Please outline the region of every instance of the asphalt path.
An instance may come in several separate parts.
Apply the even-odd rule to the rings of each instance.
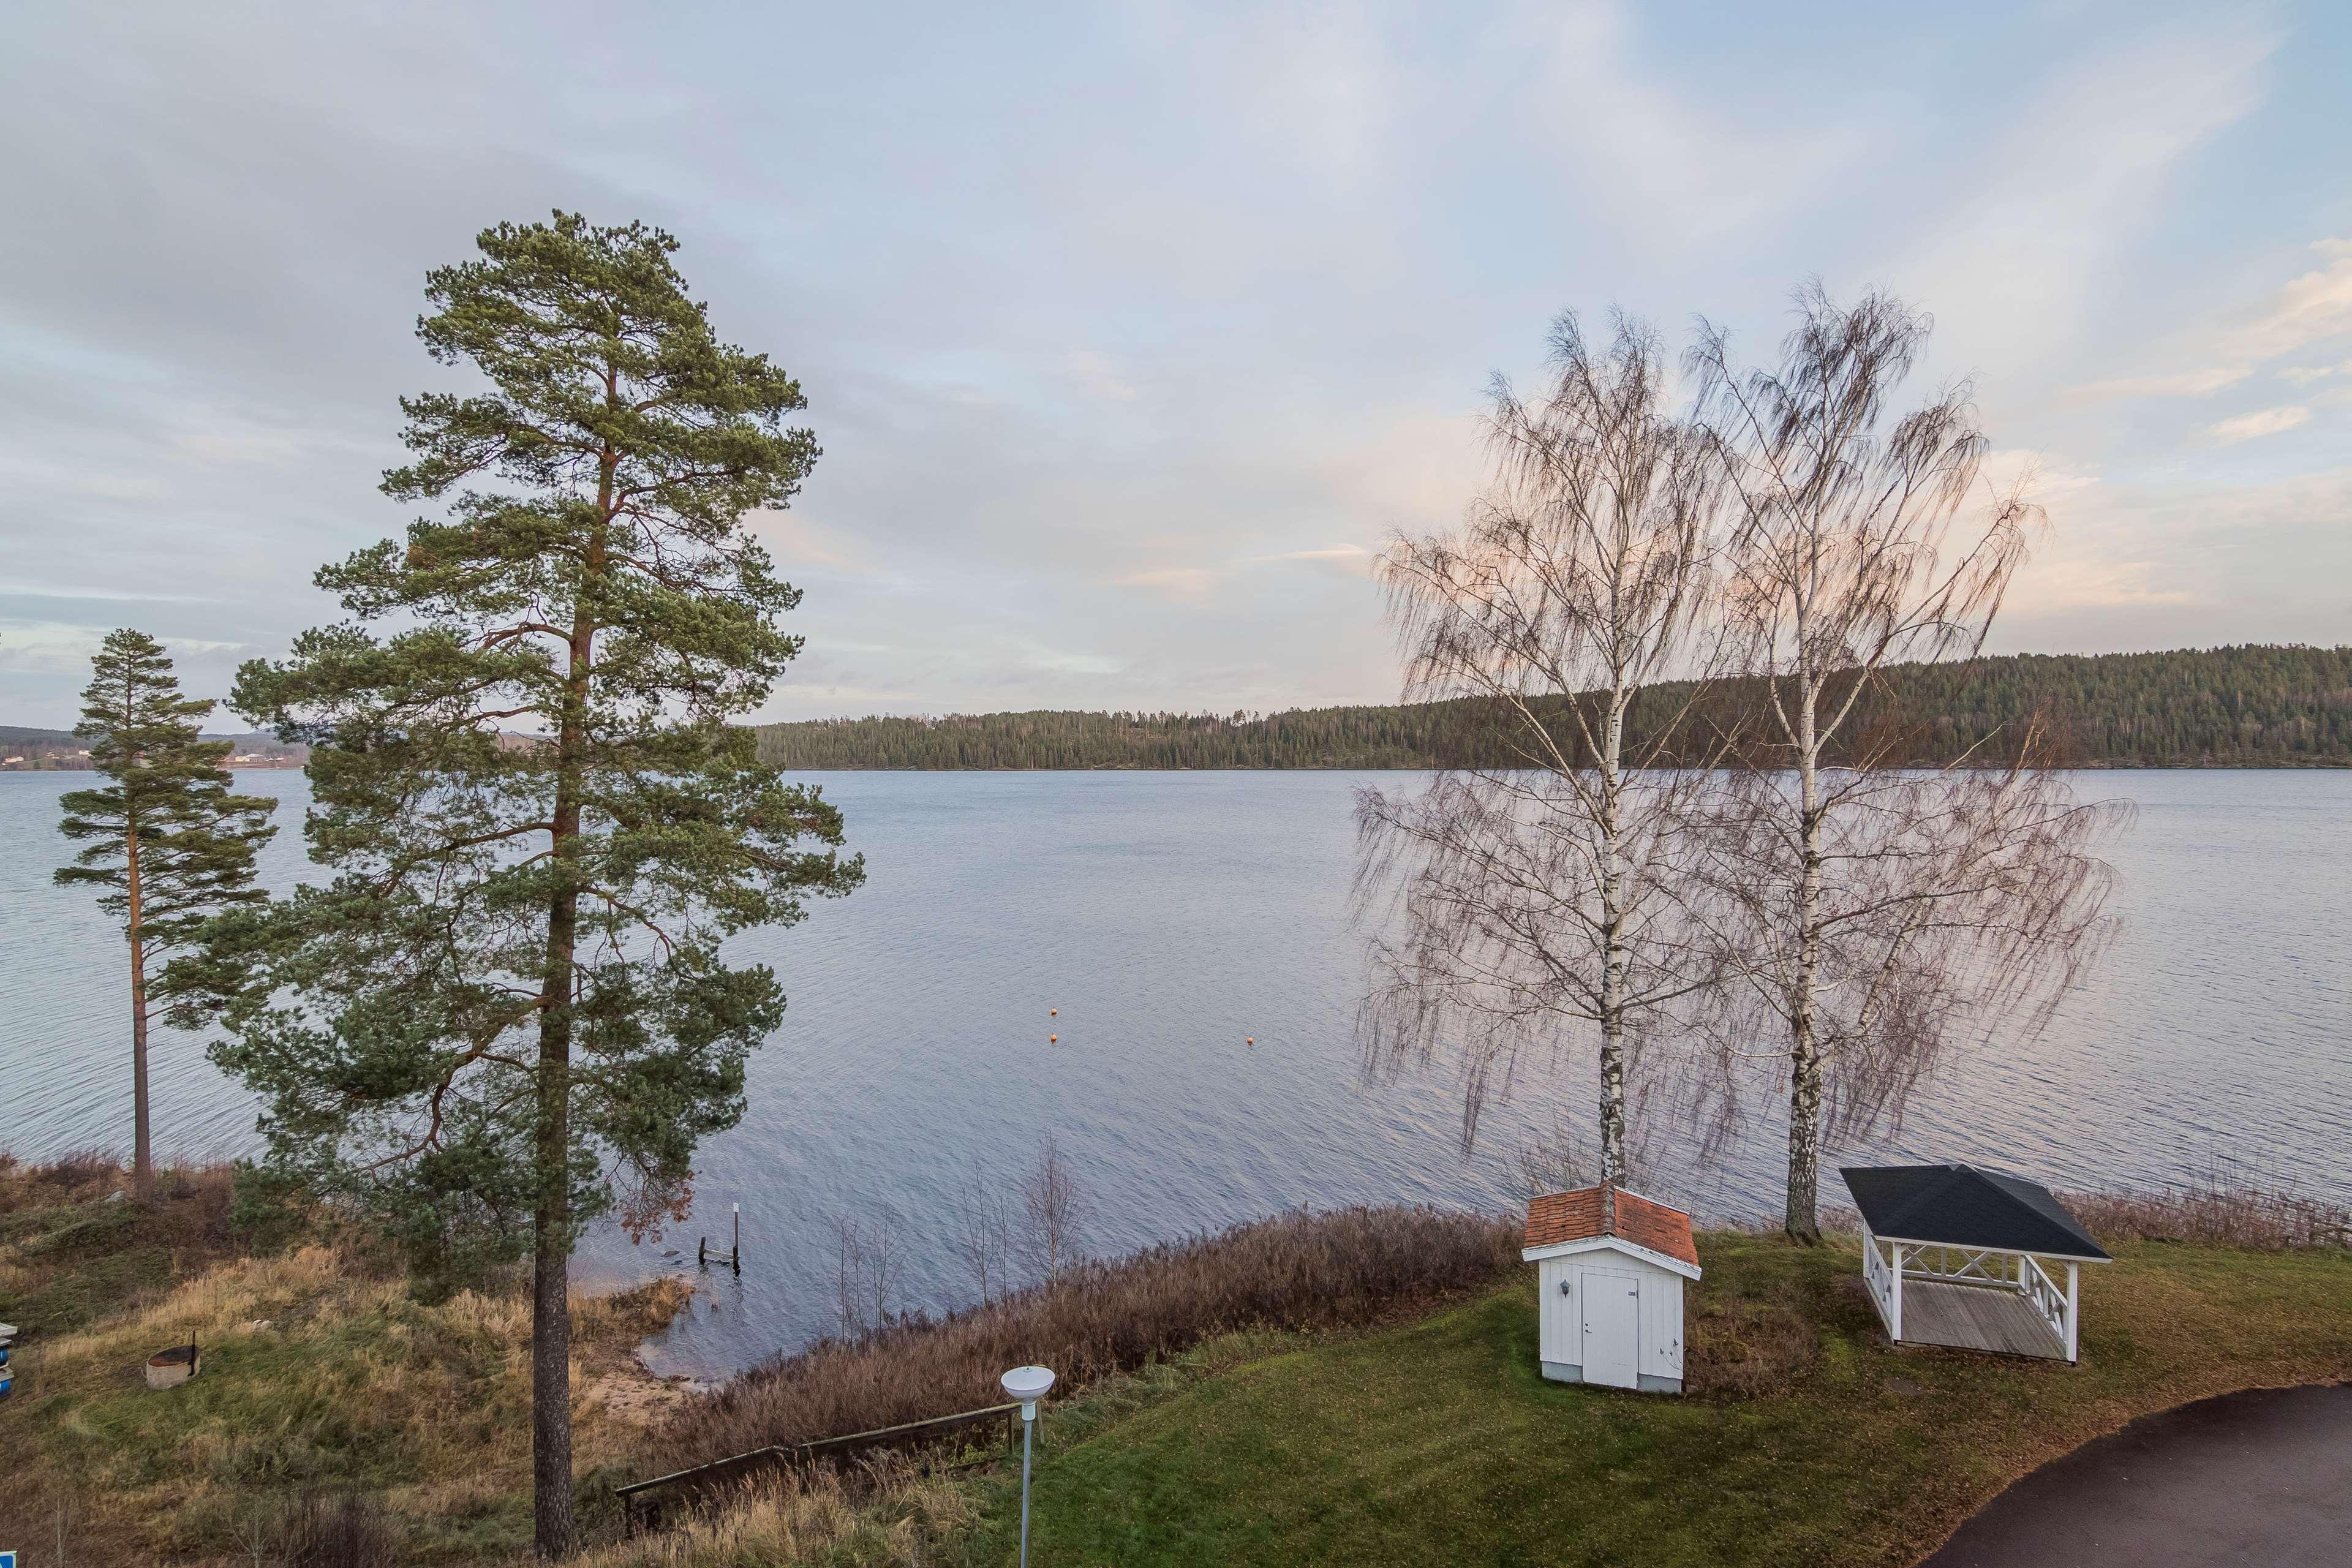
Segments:
[[[2192,1404],[2138,1420],[2037,1469],[1992,1500],[1918,1568],[2344,1568],[2352,1563],[2352,1383],[2238,1393]]]

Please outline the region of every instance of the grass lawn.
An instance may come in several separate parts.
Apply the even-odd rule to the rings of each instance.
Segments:
[[[1809,1251],[1768,1237],[1713,1233],[1700,1239],[1706,1277],[1692,1296],[1690,1345],[1738,1341],[1738,1325],[1800,1320],[1812,1326],[1774,1391],[1741,1397],[1677,1399],[1550,1384],[1538,1376],[1532,1279],[1410,1326],[1288,1349],[1091,1409],[1084,1397],[1049,1415],[1035,1496],[1034,1560],[1045,1564],[1537,1564],[1910,1563],[2007,1484],[2042,1462],[2137,1415],[2234,1388],[2352,1378],[2352,1254],[2227,1251],[2159,1243],[2125,1246],[2114,1266],[2085,1269],[2084,1361],[2080,1366],[1886,1345],[1859,1285],[1859,1251],[1850,1239]],[[978,1563],[1010,1555],[1018,1492],[994,1483],[970,1554]]]

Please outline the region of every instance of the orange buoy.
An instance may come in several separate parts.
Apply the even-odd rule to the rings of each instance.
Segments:
[[[1058,1035],[1049,1035],[1049,1043],[1058,1043]]]
[[[1058,1009],[1049,1009],[1049,1016],[1058,1016]]]
[[[1254,1037],[1245,1037],[1245,1044],[1254,1045],[1255,1043]]]

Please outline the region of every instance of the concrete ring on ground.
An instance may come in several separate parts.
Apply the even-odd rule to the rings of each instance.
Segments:
[[[2195,1568],[2260,1564],[2263,1568],[2338,1568],[2352,1561],[2352,1383],[2241,1392],[2201,1401],[2138,1419],[2041,1468],[2009,1488],[1964,1523],[1920,1568]]]

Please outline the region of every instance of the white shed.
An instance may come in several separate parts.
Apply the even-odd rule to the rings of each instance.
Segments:
[[[1620,1187],[1608,1194],[1596,1187],[1535,1197],[1529,1207],[1522,1258],[1538,1264],[1539,1352],[1542,1374],[1549,1379],[1672,1394],[1682,1392],[1684,1367],[1684,1281],[1701,1278],[1688,1214]]]

